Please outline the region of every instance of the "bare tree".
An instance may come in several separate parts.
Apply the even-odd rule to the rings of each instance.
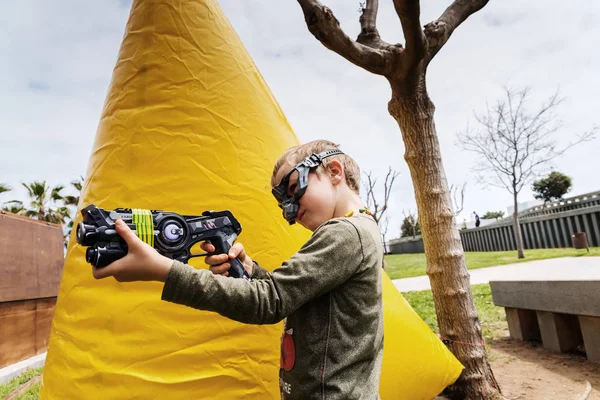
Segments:
[[[373,178],[371,170],[362,174],[366,177],[366,181],[363,181],[363,187],[365,187],[366,193],[366,198],[367,206],[371,212],[373,217],[379,226],[382,234],[382,238],[384,246],[384,252],[387,253],[386,240],[386,236],[388,228],[389,218],[383,219],[383,218],[388,208],[389,199],[394,181],[399,174],[399,173],[393,170],[390,166],[386,175],[383,187],[384,193],[383,198],[383,202],[378,202],[375,193],[377,178]]]
[[[377,178],[373,178],[371,171],[362,174],[366,177],[366,181],[363,181],[363,186],[365,187],[367,199],[367,206],[372,213],[373,218],[377,221],[378,225],[388,208],[388,203],[394,181],[399,174],[399,173],[395,171],[394,172],[390,166],[385,178],[383,190],[384,189],[383,202],[378,202],[375,193],[375,189],[377,182]]]
[[[480,156],[475,168],[480,174],[481,180],[489,185],[507,189],[512,194],[514,209],[513,215],[514,221],[513,226],[518,258],[524,258],[522,236],[519,221],[518,196],[523,187],[531,182],[550,165],[551,161],[576,144],[593,139],[595,135],[595,128],[585,133],[560,149],[552,134],[560,128],[554,111],[561,101],[556,93],[547,100],[537,111],[531,112],[526,108],[529,89],[518,91],[505,87],[505,98],[497,101],[493,108],[487,107],[487,114],[475,116],[479,129],[468,129],[458,135],[458,144],[466,150],[474,152]]]
[[[404,236],[404,237],[411,236],[415,239],[417,234],[421,235],[417,214],[417,212],[411,209],[408,210],[408,214],[403,208],[404,219],[401,226],[401,237]]]
[[[455,225],[453,208],[443,165],[434,120],[434,105],[427,92],[426,73],[429,63],[445,44],[456,28],[471,15],[485,6],[489,0],[454,0],[438,19],[421,27],[419,0],[393,0],[405,39],[405,45],[388,43],[382,40],[376,27],[378,0],[366,0],[359,19],[361,31],[356,40],[348,37],[331,11],[318,0],[299,0],[308,29],[324,46],[365,70],[385,77],[391,86],[391,99],[388,104],[388,111],[400,126],[405,146],[405,159],[411,172],[427,259],[427,273],[430,279],[440,334],[449,348],[466,368],[453,386],[447,387],[446,394],[452,398],[475,399],[500,397],[500,390],[488,362],[477,312],[475,308],[460,237]],[[470,347],[463,343],[475,344]]]
[[[464,199],[466,188],[467,182],[464,182],[462,187],[452,184],[450,187],[450,193],[451,191],[454,207],[454,213],[456,217],[464,208]]]
[[[388,252],[386,240],[386,236],[388,231],[389,225],[389,215],[386,215],[384,219],[379,223],[380,229],[382,235],[384,247],[384,254],[387,254]],[[387,265],[385,259],[384,260],[384,266],[386,266]]]

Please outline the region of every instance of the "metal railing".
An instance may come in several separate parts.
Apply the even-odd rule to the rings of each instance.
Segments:
[[[525,249],[556,248],[573,247],[572,235],[577,232],[586,232],[589,246],[600,246],[600,193],[595,193],[595,197],[589,196],[579,196],[579,201],[566,202],[558,206],[544,207],[537,209],[531,208],[526,215],[520,214],[520,227]],[[461,230],[460,233],[464,251],[493,251],[516,250],[516,246],[512,218],[507,218],[492,224],[478,228]]]

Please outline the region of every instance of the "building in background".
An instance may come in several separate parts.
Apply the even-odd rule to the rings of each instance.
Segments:
[[[520,202],[518,204],[518,211],[520,212],[535,206],[542,205],[544,204],[543,201],[537,200],[528,200],[530,201]],[[514,205],[511,204],[510,206],[507,206],[507,215],[505,216],[512,216],[512,215],[514,211]]]

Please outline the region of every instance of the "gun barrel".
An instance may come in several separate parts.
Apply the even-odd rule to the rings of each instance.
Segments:
[[[114,243],[108,243],[103,246],[99,247],[89,247],[86,251],[86,261],[93,266],[99,268],[104,267],[117,260],[124,257],[127,253],[127,249],[125,249],[118,245],[120,244],[112,242]]]
[[[94,243],[113,240],[118,237],[118,235],[115,229],[104,227],[98,227],[80,222],[77,226],[76,234],[76,238],[78,243],[84,246],[92,246]]]

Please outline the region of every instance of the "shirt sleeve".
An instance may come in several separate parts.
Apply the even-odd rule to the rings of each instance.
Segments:
[[[270,275],[268,271],[260,266],[254,259],[253,262],[253,270],[251,278],[254,279],[270,279]]]
[[[223,277],[204,269],[198,270],[185,264],[175,261],[167,277],[162,294],[163,300],[199,309],[216,312],[231,319],[245,323],[264,324],[276,323],[289,315],[310,300],[318,297],[343,283],[354,275],[363,261],[363,255],[361,239],[356,227],[346,219],[333,219],[322,225],[296,254],[271,273],[261,268],[258,275],[256,269],[253,274],[264,277],[250,281],[238,278]]]

